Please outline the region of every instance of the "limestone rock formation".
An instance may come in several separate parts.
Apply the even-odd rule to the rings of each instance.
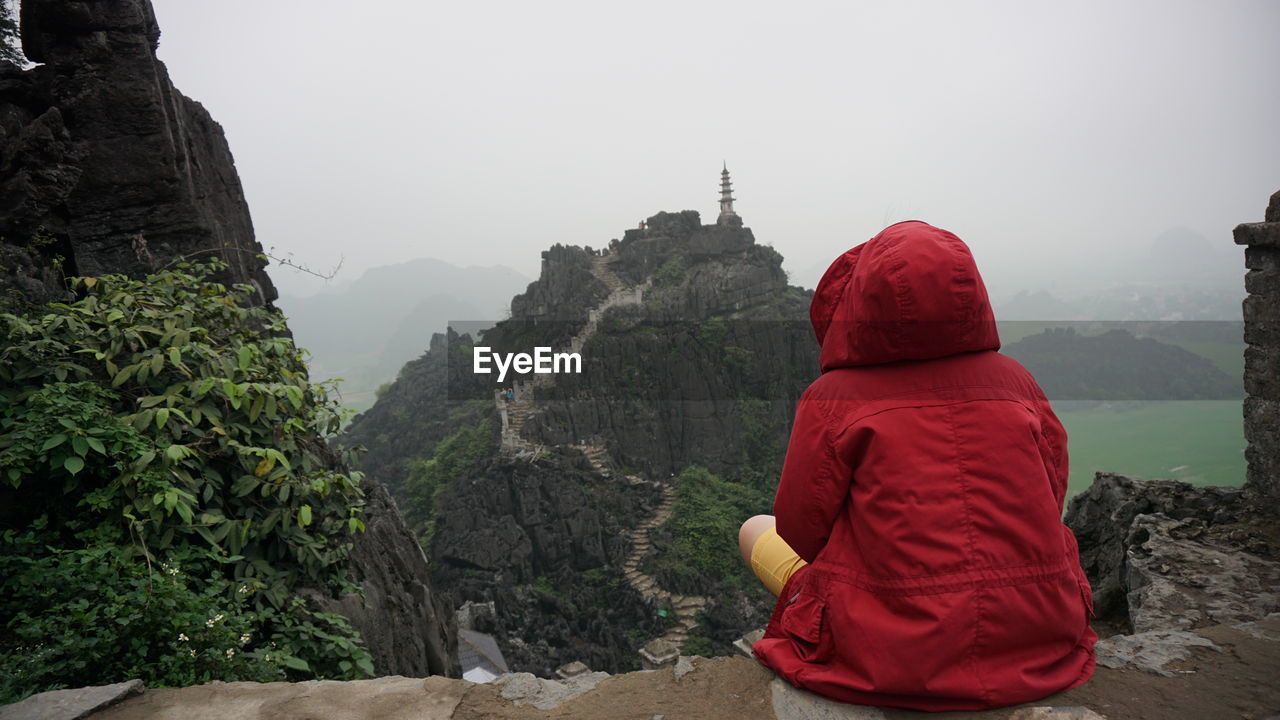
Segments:
[[[1127,539],[1127,578],[1129,612],[1134,631],[1192,628],[1253,620],[1280,610],[1280,562],[1264,559],[1228,543],[1214,542],[1204,521],[1193,518],[1176,521],[1160,515],[1140,515],[1133,521]]]
[[[314,600],[322,610],[343,614],[360,633],[373,657],[375,668],[380,674],[418,677],[429,675],[461,676],[456,649],[457,642],[452,603],[448,596],[433,590],[427,559],[415,537],[408,529],[387,489],[375,480],[364,481],[366,531],[356,539],[350,555],[352,579],[360,586],[363,596],[351,594],[336,598],[315,596]]]
[[[735,473],[749,463],[764,464],[764,457],[748,457],[752,423],[760,423],[777,453],[784,444],[796,398],[817,373],[817,349],[806,317],[810,292],[788,285],[780,255],[770,247],[757,244],[749,228],[700,224],[696,211],[650,216],[644,230],[629,229],[606,260],[610,272],[629,286],[644,284],[643,302],[614,308],[583,350],[584,366],[582,374],[557,377],[554,386],[539,394],[536,416],[527,423],[529,440],[549,445],[592,443],[604,445],[617,464],[665,477],[696,461],[717,472]],[[761,398],[763,418],[745,417],[749,398]]]
[[[1090,488],[1072,499],[1064,519],[1078,539],[1082,564],[1092,583],[1096,611],[1101,618],[1119,621],[1132,632],[1196,628],[1216,624],[1254,620],[1280,610],[1280,545],[1276,544],[1274,525],[1252,514],[1242,500],[1242,491],[1236,488],[1196,487],[1173,480],[1141,480],[1100,472]]]
[[[273,301],[277,293],[266,274],[237,172],[222,130],[201,105],[178,92],[156,54],[160,32],[149,0],[68,3],[61,0],[25,0],[20,8],[24,54],[38,65],[28,70],[0,62],[0,252],[0,285],[25,291],[29,300],[40,302],[63,293],[59,275],[125,273],[137,277],[182,257],[203,258],[217,253],[230,264],[225,280],[254,284],[260,303]],[[62,266],[51,272],[56,257]]]
[[[410,482],[451,432],[483,422],[503,429],[492,458],[451,481],[432,504],[437,520],[429,548],[436,584],[458,602],[495,602],[496,617],[491,628],[512,668],[549,676],[557,666],[575,659],[613,673],[636,665],[639,647],[658,636],[687,641],[697,625],[703,637],[727,644],[763,619],[765,599],[715,591],[716,577],[678,588],[662,577],[649,578],[640,567],[670,532],[657,530],[670,514],[672,475],[698,463],[729,479],[748,471],[771,477],[783,454],[796,398],[817,373],[817,350],[807,318],[809,292],[789,285],[778,252],[756,243],[750,228],[702,224],[698,212],[658,213],[602,250],[558,245],[544,252],[541,276],[512,301],[512,316],[475,338],[450,332],[435,337],[427,354],[407,364],[374,407],[354,420],[343,441],[370,448],[361,465],[406,502],[415,491]],[[488,346],[496,353],[529,352],[537,346],[582,353],[582,373],[504,379],[472,373],[472,344]],[[768,511],[766,500],[754,512]]]
[[[616,482],[597,476],[583,461],[555,454],[535,461],[494,457],[474,473],[447,488],[440,502],[445,507],[430,546],[435,584],[456,598],[495,604],[495,614],[477,619],[478,629],[496,636],[508,665],[552,678],[555,667],[577,660],[593,668],[629,669],[636,661],[632,637],[636,632],[649,636],[661,633],[660,621],[636,590],[605,569],[620,566],[629,549],[624,530],[656,503],[656,494],[649,485],[618,487]]]

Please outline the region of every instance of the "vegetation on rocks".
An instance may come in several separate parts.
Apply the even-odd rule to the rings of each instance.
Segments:
[[[670,548],[656,557],[652,569],[670,586],[681,588],[712,578],[734,588],[747,587],[756,582],[739,558],[736,540],[738,529],[744,519],[752,515],[767,512],[773,495],[744,484],[721,478],[700,465],[690,465],[675,478],[676,499],[671,517],[666,526],[672,537]]]
[[[492,423],[487,419],[482,419],[474,424],[465,426],[442,440],[428,459],[415,461],[406,480],[404,515],[407,523],[418,537],[424,549],[428,549],[435,533],[437,516],[442,495],[454,479],[468,476],[484,460],[491,456],[497,445],[497,435]]]
[[[137,281],[117,275],[71,279],[75,302],[54,303],[28,315],[0,314],[0,469],[0,623],[0,702],[63,685],[101,684],[141,676],[148,684],[177,685],[213,679],[267,679],[275,677],[356,677],[372,673],[369,657],[342,616],[309,612],[295,592],[303,586],[331,593],[347,588],[345,563],[353,535],[363,529],[360,475],[346,471],[348,456],[331,451],[322,438],[338,430],[340,416],[324,387],[309,383],[302,354],[293,344],[278,313],[250,305],[251,285],[227,287],[208,278],[226,266],[214,262],[203,265],[184,264]]]

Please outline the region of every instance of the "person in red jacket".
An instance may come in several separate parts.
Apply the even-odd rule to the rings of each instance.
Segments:
[[[800,397],[774,505],[775,516],[756,516],[743,525],[739,540],[744,557],[778,599],[764,636],[752,648],[757,658],[792,684],[836,700],[852,703],[935,711],[984,709],[1034,700],[1085,682],[1095,669],[1091,590],[1081,568],[1075,538],[1062,521],[1068,466],[1065,432],[1033,376],[1015,360],[996,352],[1000,346],[989,298],[967,245],[951,233],[919,221],[899,222],[837,258],[816,287],[809,314],[819,345],[821,374]]]

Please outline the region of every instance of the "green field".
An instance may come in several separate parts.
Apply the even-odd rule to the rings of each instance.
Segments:
[[[1108,471],[1146,478],[1171,478],[1199,485],[1221,485],[1238,486],[1243,483],[1245,468],[1241,402],[1237,401],[1177,401],[1173,402],[1132,402],[1090,406],[1084,403],[1054,403],[1055,410],[1068,432],[1070,460],[1069,497],[1089,486],[1096,471]]]

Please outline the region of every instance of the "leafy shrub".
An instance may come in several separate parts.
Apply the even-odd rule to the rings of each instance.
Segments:
[[[714,657],[719,654],[715,645],[711,639],[696,633],[692,633],[688,638],[683,645],[681,649],[682,654],[689,656]]]
[[[441,497],[452,481],[470,474],[482,460],[490,456],[497,443],[496,431],[488,420],[482,420],[474,424],[464,427],[444,438],[435,448],[430,458],[418,461],[413,465],[405,483],[407,500],[404,511],[406,522],[416,533],[424,549],[429,547],[435,531],[437,514]]]
[[[737,532],[742,522],[752,515],[768,511],[772,498],[765,493],[747,485],[722,479],[702,466],[693,465],[686,468],[677,476],[675,487],[676,498],[670,518],[664,527],[672,534],[672,548],[654,561],[653,573],[673,579],[681,587],[706,586],[709,581],[720,582],[732,587],[744,587],[755,581],[743,564],[737,548]]]
[[[29,638],[81,611],[88,617],[135,617],[162,624],[209,613],[222,597],[225,618],[242,618],[252,638],[278,643],[281,661],[294,675],[357,676],[372,669],[367,655],[342,617],[309,614],[293,593],[302,585],[333,591],[344,588],[345,561],[353,533],[363,530],[359,475],[345,471],[348,458],[330,450],[322,438],[338,429],[342,417],[323,386],[309,383],[302,353],[292,345],[280,314],[247,304],[254,291],[248,284],[229,288],[206,277],[225,266],[216,262],[161,272],[140,281],[118,276],[72,279],[78,301],[46,305],[43,316],[0,314],[0,469],[0,529],[5,531],[0,618],[14,636],[0,636],[5,660],[33,666],[20,693],[55,682],[80,682],[75,665],[45,665],[52,644],[35,651]],[[112,662],[130,663],[150,684],[177,684],[202,677],[248,677],[258,672],[233,663],[168,674],[154,658],[165,656],[157,639],[137,629],[133,620],[98,630],[104,642],[79,646],[85,672],[111,672]],[[65,577],[57,595],[35,603],[20,578],[33,568]],[[68,568],[103,562],[100,552],[113,557],[119,581],[101,597],[93,574],[69,573]],[[181,556],[184,578],[178,590],[159,582],[161,559]],[[92,648],[125,647],[136,641],[149,649],[109,660],[92,654]]]
[[[216,679],[269,681],[285,679],[284,667],[297,661],[254,637],[256,617],[243,594],[233,599],[220,591],[226,583],[191,583],[176,557],[149,569],[144,557],[122,553],[110,541],[76,550],[41,551],[37,546],[45,523],[37,523],[24,534],[7,531],[0,560],[6,605],[16,611],[9,622],[17,639],[0,653],[0,702],[12,702],[27,694],[65,686],[93,685],[143,677],[151,684],[182,686]]]
[[[660,266],[653,274],[653,286],[657,288],[673,287],[683,283],[687,273],[687,263],[684,257],[680,255],[673,255]]]

